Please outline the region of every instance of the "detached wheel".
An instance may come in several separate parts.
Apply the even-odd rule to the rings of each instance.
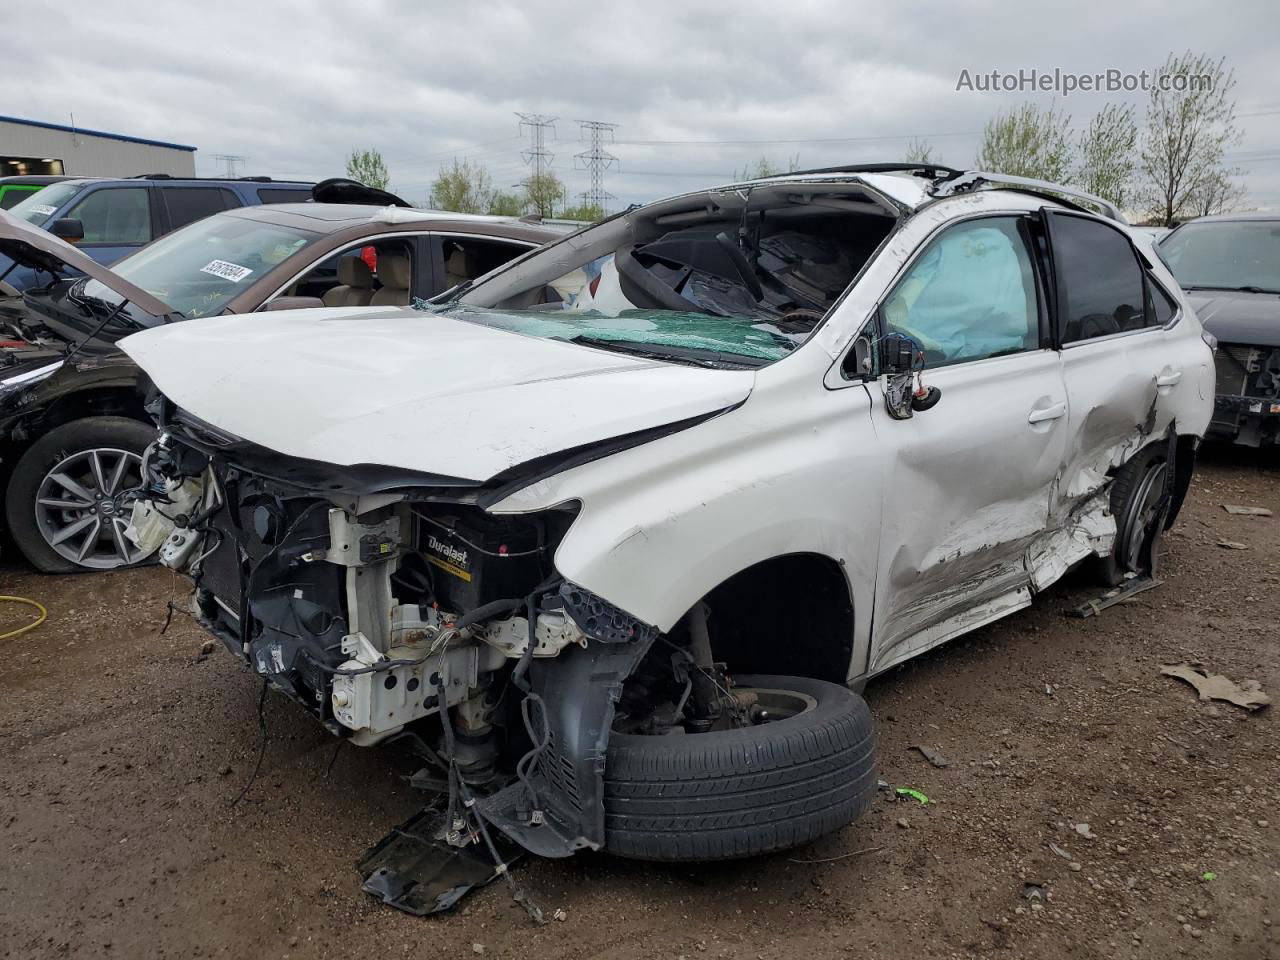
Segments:
[[[1154,443],[1139,453],[1123,466],[1113,481],[1110,494],[1110,506],[1117,525],[1116,539],[1111,555],[1096,560],[1097,575],[1104,584],[1112,587],[1120,585],[1128,574],[1150,572],[1152,551],[1158,548],[1159,536],[1164,527],[1168,509],[1167,489],[1169,478],[1168,447],[1163,443]]]
[[[48,573],[72,573],[114,569],[139,563],[148,557],[125,537],[131,504],[130,493],[141,484],[142,453],[155,437],[155,429],[139,421],[121,417],[90,417],[64,424],[37,440],[18,461],[6,491],[6,520],[19,551],[40,571]]]
[[[656,861],[701,861],[743,858],[798,846],[836,830],[858,817],[872,803],[876,790],[872,720],[863,698],[840,685],[804,678],[760,675],[735,677],[735,689],[755,690],[761,704],[775,719],[747,728],[680,735],[652,736],[613,733],[609,741],[605,773],[605,850],[618,856]]]

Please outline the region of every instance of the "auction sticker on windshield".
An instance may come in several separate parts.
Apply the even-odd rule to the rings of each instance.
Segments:
[[[233,283],[238,283],[253,273],[252,269],[229,262],[216,259],[199,269],[203,272],[226,279]]]
[[[29,207],[30,211],[39,215],[48,216],[56,212],[57,208],[56,207],[43,204],[39,204]]]

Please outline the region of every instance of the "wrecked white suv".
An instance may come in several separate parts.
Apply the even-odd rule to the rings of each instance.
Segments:
[[[134,507],[131,536],[193,579],[196,617],[260,675],[357,745],[401,737],[438,763],[454,798],[443,830],[458,844],[494,828],[538,855],[564,856],[584,847],[661,860],[735,858],[795,845],[840,827],[862,812],[876,790],[871,723],[858,684],[914,655],[1021,608],[1079,562],[1093,560],[1108,583],[1150,579],[1158,536],[1179,508],[1214,401],[1212,349],[1175,281],[1150,248],[1106,204],[1051,185],[935,168],[880,166],[784,175],[675,197],[632,210],[545,247],[417,308],[327,309],[224,317],[148,330],[121,342],[157,387],[151,407],[163,434],[145,458],[151,496]]]

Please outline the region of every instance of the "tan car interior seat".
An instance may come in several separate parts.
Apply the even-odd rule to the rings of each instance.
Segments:
[[[324,305],[334,307],[369,305],[373,294],[371,272],[366,262],[358,256],[344,256],[338,261],[337,270],[338,285],[325,292],[322,298]]]
[[[411,260],[406,254],[381,253],[377,261],[378,277],[382,287],[372,295],[371,305],[407,305],[409,301],[409,290],[411,279]]]
[[[447,286],[451,287],[473,278],[476,274],[475,265],[472,259],[462,247],[456,245],[446,260],[445,265]]]

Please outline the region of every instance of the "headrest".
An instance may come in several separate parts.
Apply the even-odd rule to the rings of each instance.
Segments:
[[[360,288],[369,288],[372,284],[372,277],[367,263],[358,256],[345,256],[339,259],[337,267],[337,277],[340,284]]]
[[[411,278],[410,259],[404,254],[381,254],[378,259],[378,276],[384,287],[401,288],[409,288]]]
[[[469,263],[469,257],[463,248],[459,246],[455,246],[446,261],[446,272],[453,275],[464,276],[468,276],[470,272],[468,269]]]

